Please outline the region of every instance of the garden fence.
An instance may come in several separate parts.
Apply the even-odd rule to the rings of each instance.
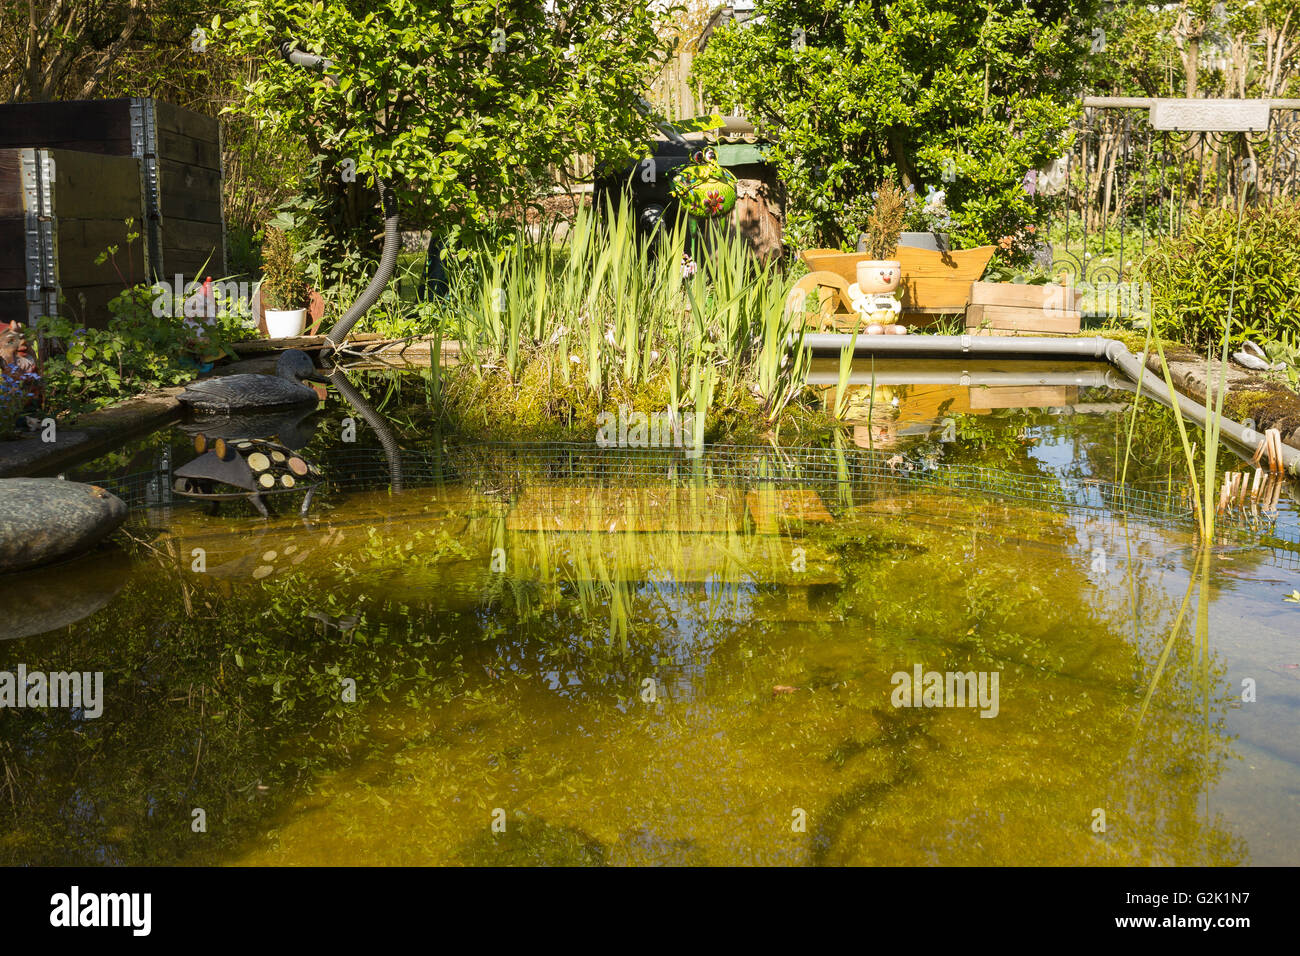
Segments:
[[[1133,269],[1160,236],[1178,234],[1188,215],[1208,208],[1234,208],[1240,200],[1250,205],[1296,194],[1300,181],[1300,110],[1298,101],[1272,101],[1267,128],[1255,131],[1183,131],[1154,128],[1146,110],[1131,108],[1145,103],[1088,99],[1083,119],[1073,130],[1073,146],[1060,159],[1026,180],[1026,189],[1050,200],[1051,274],[1068,273],[1076,283],[1121,285],[1133,278]]]

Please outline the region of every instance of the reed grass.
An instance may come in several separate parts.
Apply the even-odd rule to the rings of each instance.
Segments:
[[[681,264],[686,245],[685,229],[667,230],[656,249],[638,230],[630,210],[625,206],[580,210],[562,245],[521,231],[503,252],[493,254],[484,248],[456,268],[451,297],[442,304],[445,334],[460,339],[460,366],[454,374],[492,380],[500,397],[497,414],[509,414],[512,402],[527,401],[525,381],[538,384],[530,399],[545,403],[563,391],[569,410],[581,406],[580,419],[627,400],[642,411],[694,412],[699,440],[712,414],[742,407],[761,419],[764,430],[778,426],[785,411],[803,390],[808,358],[802,346],[802,316],[788,312],[784,304],[791,282],[774,267],[755,260],[740,235],[721,231],[693,276],[683,277]],[[452,382],[442,381],[442,393],[450,393]]]
[[[1209,630],[1210,570],[1216,518],[1215,495],[1217,463],[1227,383],[1227,362],[1232,331],[1244,209],[1244,195],[1238,206],[1230,291],[1219,347],[1219,376],[1217,389],[1210,383],[1213,399],[1207,410],[1203,467],[1198,484],[1193,448],[1177,402],[1172,405],[1188,470],[1198,528],[1196,559],[1185,595],[1158,660],[1139,712],[1138,725],[1144,720],[1180,632],[1184,629],[1193,590],[1197,592],[1195,611],[1189,635],[1193,641],[1195,668],[1204,688],[1203,698],[1204,716],[1208,727],[1210,700],[1209,676],[1210,658]],[[1146,349],[1154,341],[1160,358],[1162,373],[1171,396],[1176,394],[1161,342],[1149,325]],[[1125,452],[1125,474],[1131,449],[1133,426],[1141,390],[1139,381]],[[1214,350],[1212,342],[1207,351],[1207,363],[1213,368]]]

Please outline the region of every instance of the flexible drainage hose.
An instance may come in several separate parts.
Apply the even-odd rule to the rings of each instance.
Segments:
[[[400,237],[396,197],[387,182],[381,178],[378,185],[384,216],[384,236],[382,253],[378,269],[363,293],[329,331],[326,345],[322,352],[322,358],[328,358],[343,341],[356,324],[378,301],[394,273],[400,248]]]
[[[1121,342],[1101,337],[1069,339],[1049,339],[1030,337],[968,335],[950,336],[855,336],[839,333],[814,333],[804,335],[804,346],[812,351],[837,354],[852,343],[855,355],[872,355],[890,358],[917,357],[960,359],[964,357],[1106,361],[1135,383],[1140,382],[1158,400],[1167,405],[1177,404],[1180,413],[1204,428],[1212,416],[1205,407],[1175,390],[1170,390],[1162,377],[1145,369],[1143,360],[1129,352]],[[1259,433],[1223,416],[1218,422],[1221,432],[1240,446],[1254,452],[1262,448],[1267,440]],[[1286,444],[1281,444],[1283,470],[1294,477],[1300,477],[1300,451]]]

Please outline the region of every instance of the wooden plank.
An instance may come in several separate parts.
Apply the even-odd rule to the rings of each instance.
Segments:
[[[1078,386],[975,386],[970,388],[970,404],[973,409],[1031,408],[1059,407],[1076,404],[1078,397]]]
[[[1055,312],[1076,308],[1079,295],[1076,290],[1055,283],[1039,285],[977,281],[971,284],[970,305],[984,305],[1003,306]]]
[[[220,123],[218,119],[165,102],[155,100],[155,112],[158,129],[214,144],[219,143],[220,133]]]
[[[1270,100],[1251,99],[1157,98],[1151,103],[1149,117],[1151,128],[1158,130],[1225,132],[1238,132],[1265,131],[1269,127],[1271,107]]]
[[[21,291],[25,289],[27,279],[25,262],[26,246],[25,219],[20,218],[0,218],[0,288]]]
[[[164,216],[162,226],[164,256],[171,250],[187,251],[205,251],[221,244],[222,232],[220,223],[204,222]]]
[[[159,130],[158,135],[158,156],[160,160],[164,159],[186,164],[217,170],[221,169],[221,153],[217,143],[204,141],[169,131]]]
[[[1081,315],[1078,311],[1064,311],[1057,313],[1048,313],[1038,309],[1024,309],[1005,306],[983,305],[972,305],[966,312],[966,328],[968,332],[987,332],[996,333],[1005,331],[1050,334],[1072,334],[1080,331]]]
[[[27,309],[25,293],[24,289],[0,288],[0,320],[6,323],[10,321],[27,322]]]
[[[124,278],[129,285],[145,281],[143,236],[128,244],[126,224],[116,219],[60,219],[58,223],[57,239],[60,287],[66,291],[70,287],[116,283],[121,290]],[[117,252],[101,264],[96,264],[95,260],[100,254],[108,251],[111,246],[117,246]]]
[[[61,291],[65,300],[60,300],[59,313],[89,328],[104,328],[111,317],[107,307],[108,302],[120,295],[123,290],[120,281],[110,284],[82,286],[73,288],[61,287]]]
[[[225,263],[222,230],[220,223],[197,222],[189,220],[164,218],[162,225],[162,242],[165,271],[169,274],[180,273],[191,277],[201,271],[206,275],[225,276]]]
[[[909,278],[905,273],[899,296],[904,314],[945,314],[962,312],[967,307],[969,292],[969,282],[960,278]]]
[[[107,219],[116,221],[119,226],[128,218],[133,218],[138,227],[142,220],[139,162],[132,158],[56,149],[52,154],[55,166],[54,195],[56,215],[61,223],[68,219]]]
[[[220,224],[222,215],[221,202],[221,177],[219,171],[181,164],[171,160],[162,160],[159,164],[160,209],[164,219],[177,219]]]
[[[0,219],[21,218],[25,213],[21,182],[21,151],[17,149],[0,149]]]
[[[109,100],[88,100],[0,105],[0,147],[55,147],[121,155],[131,155],[130,104],[128,97]]]

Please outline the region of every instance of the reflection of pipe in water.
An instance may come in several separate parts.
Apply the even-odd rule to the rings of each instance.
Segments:
[[[377,411],[350,382],[343,371],[336,367],[329,374],[330,381],[337,391],[361,416],[370,426],[378,437],[387,459],[392,490],[400,493],[403,489],[401,451],[390,423],[387,418]]]
[[[1031,372],[1005,371],[975,371],[881,370],[850,371],[847,382],[853,385],[950,385],[966,387],[981,387],[1051,385],[1121,388],[1116,373],[1108,369]],[[805,380],[812,385],[838,385],[839,377],[836,371],[810,371]]]
[[[1098,360],[1108,362],[1134,382],[1141,381],[1144,392],[1165,404],[1177,403],[1180,413],[1204,428],[1212,415],[1205,407],[1166,385],[1161,376],[1146,369],[1143,359],[1133,355],[1121,342],[1103,337],[1050,339],[1035,337],[960,335],[857,336],[840,333],[814,333],[803,335],[804,346],[815,353],[838,354],[845,348],[853,348],[854,354],[897,358],[908,357],[989,359],[993,357],[1022,360]],[[1218,421],[1221,433],[1238,445],[1255,452],[1266,445],[1266,436],[1222,416]],[[1292,476],[1300,477],[1300,450],[1284,444],[1280,452],[1282,468]]]

